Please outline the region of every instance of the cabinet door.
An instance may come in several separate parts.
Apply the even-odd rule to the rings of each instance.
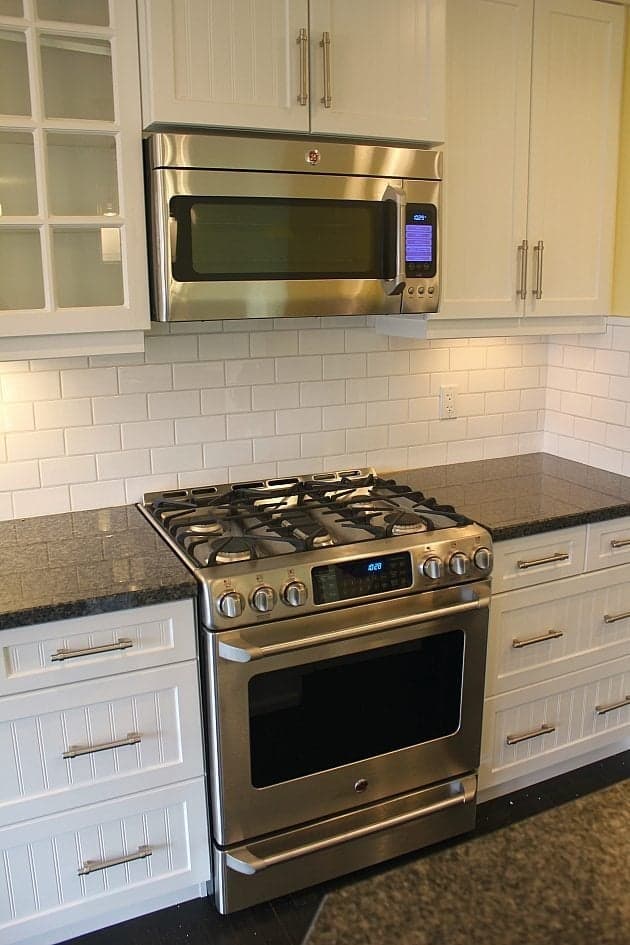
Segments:
[[[447,0],[447,95],[444,203],[442,317],[522,315],[523,303],[518,294],[522,262],[518,247],[526,237],[526,216],[530,90],[531,35],[533,0]]]
[[[618,141],[625,9],[595,0],[535,0],[528,233],[531,248],[543,243],[542,256],[533,252],[528,300],[531,315],[606,314],[609,310],[611,291]],[[541,298],[535,298],[537,276]]]
[[[144,127],[167,123],[299,131],[309,131],[308,101],[298,101],[303,81],[302,60],[307,79],[307,45],[298,43],[300,31],[308,28],[307,0],[185,0],[139,0],[143,110]]]
[[[364,0],[359,4],[350,0],[310,0],[311,122],[312,133],[320,133],[436,142],[443,141],[445,0]],[[329,45],[322,44],[327,36],[331,40]]]

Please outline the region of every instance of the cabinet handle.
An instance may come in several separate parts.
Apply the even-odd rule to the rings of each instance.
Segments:
[[[534,247],[534,252],[536,255],[536,277],[535,298],[539,300],[543,298],[543,263],[544,243],[541,239]]]
[[[59,649],[50,656],[51,661],[59,661],[96,654],[124,650],[133,647],[134,644],[132,640],[125,638],[121,638],[113,643],[80,649],[73,650],[63,648]]]
[[[82,867],[76,872],[78,876],[86,875],[115,866],[146,858],[153,854],[151,847],[142,845],[138,847],[137,852],[106,860],[100,861],[96,861],[88,860],[84,862]]]
[[[300,48],[300,86],[298,94],[298,103],[302,106],[306,106],[308,102],[308,79],[307,48],[308,38],[306,28],[300,28],[298,35],[297,42]]]
[[[62,755],[63,759],[68,759],[84,755],[95,753],[106,750],[129,746],[140,743],[142,738],[137,732],[130,732],[126,737],[108,742],[85,746],[81,746],[71,745]]]
[[[543,723],[540,728],[533,731],[515,735],[508,735],[505,742],[509,745],[513,745],[529,739],[536,738],[555,731],[556,730],[556,726]]]
[[[599,705],[595,707],[596,712],[600,715],[610,712],[616,709],[622,708],[630,705],[630,695],[624,696],[624,698],[617,702],[609,705]]]
[[[524,300],[527,296],[527,281],[528,259],[528,242],[525,238],[518,247],[518,253],[520,268],[520,287],[518,293],[519,297]]]
[[[325,108],[331,108],[332,104],[331,74],[330,53],[331,38],[329,32],[324,31],[320,42],[323,52],[323,89],[324,93],[321,101]]]
[[[630,611],[626,612],[622,612],[617,614],[605,614],[603,618],[605,623],[609,624],[620,621],[626,619],[630,617]]]
[[[554,639],[560,638],[564,636],[564,631],[555,630],[551,630],[546,633],[541,635],[524,639],[513,639],[512,644],[512,648],[521,648]]]
[[[611,547],[614,549],[618,548],[622,548],[630,546],[630,538],[625,539],[612,539],[610,542]]]
[[[556,553],[539,559],[527,560],[521,560],[517,561],[517,567],[523,570],[552,563],[563,561],[568,561],[571,556],[567,553]]]

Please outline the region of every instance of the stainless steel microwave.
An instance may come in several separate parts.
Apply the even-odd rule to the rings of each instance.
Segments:
[[[153,318],[162,321],[330,315],[372,315],[436,312],[439,304],[440,197],[442,156],[438,151],[307,139],[233,135],[157,133],[146,140],[146,156]]]

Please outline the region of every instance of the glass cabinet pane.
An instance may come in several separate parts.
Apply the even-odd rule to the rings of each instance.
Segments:
[[[0,311],[42,309],[45,303],[42,269],[40,235],[39,230],[0,228]]]
[[[49,208],[52,215],[78,216],[115,215],[119,212],[115,137],[106,135],[80,135],[60,133],[48,133],[46,137],[47,153]]]
[[[23,17],[23,7],[22,0],[0,0],[0,15],[4,16]]]
[[[109,26],[109,13],[108,0],[37,0],[37,14],[40,19],[103,26]]]
[[[121,252],[120,230],[115,227],[88,227],[78,229],[52,228],[53,260],[57,304],[64,308],[119,305],[124,304],[124,294]]]
[[[30,116],[31,108],[26,41],[23,33],[7,30],[0,30],[0,114]]]
[[[33,138],[32,133],[24,132],[0,131],[0,216],[17,215],[37,215],[38,209]]]
[[[42,33],[40,39],[45,117],[50,118],[64,118],[114,121],[114,113],[111,52],[109,42],[81,37],[64,36]]]

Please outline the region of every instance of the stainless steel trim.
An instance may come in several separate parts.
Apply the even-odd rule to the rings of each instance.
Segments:
[[[411,810],[385,819],[372,822],[337,835],[331,836],[269,854],[263,858],[259,857],[247,846],[239,848],[238,855],[226,852],[226,865],[234,871],[249,875],[253,875],[265,869],[363,837],[368,836],[453,807],[468,803],[476,797],[475,787],[461,781],[459,792],[439,801],[428,804],[418,810]]]
[[[332,104],[331,69],[330,56],[330,52],[331,40],[329,31],[324,31],[319,45],[322,49],[323,69],[323,94],[321,101],[325,108],[331,108]]]
[[[605,614],[603,618],[605,623],[608,624],[614,623],[625,619],[630,618],[630,611],[614,614]]]
[[[297,98],[298,102],[302,107],[308,105],[308,36],[306,28],[301,28],[298,33],[297,42],[300,48],[300,85]]]
[[[611,547],[616,549],[617,548],[621,548],[625,547],[630,546],[630,538],[625,539],[612,539],[610,542]]]
[[[527,296],[527,282],[528,260],[528,242],[525,238],[518,247],[518,252],[520,267],[520,287],[518,293],[519,297],[524,300]]]
[[[540,239],[534,247],[534,252],[536,255],[536,281],[534,294],[536,299],[539,300],[543,298],[543,262],[544,242]]]
[[[379,620],[345,629],[320,633],[314,631],[299,638],[258,646],[245,643],[238,646],[220,640],[218,646],[219,656],[224,660],[243,663],[285,653],[292,653],[305,648],[333,643],[368,635],[400,627],[405,627],[476,610],[489,606],[489,598],[484,598],[474,595],[471,601],[452,605],[422,613],[414,613],[405,617],[401,616]]]
[[[78,649],[74,650],[63,648],[58,649],[50,657],[51,661],[59,661],[97,654],[125,650],[134,646],[133,640],[122,638],[113,643]]]
[[[570,555],[567,553],[559,552],[539,559],[525,560],[521,560],[517,561],[517,567],[522,570],[543,565],[557,562],[570,560]]]
[[[596,712],[601,715],[626,706],[630,706],[630,695],[626,695],[622,700],[608,705],[597,705],[595,708]]]
[[[91,754],[106,750],[135,745],[141,743],[141,737],[139,733],[135,732],[129,732],[126,737],[108,742],[85,746],[80,746],[72,745],[61,755],[65,759],[69,759],[84,755]]]
[[[509,735],[506,738],[507,745],[513,745],[521,742],[527,740],[542,736],[546,734],[554,732],[556,730],[556,726],[543,723],[539,729],[521,734]]]
[[[106,860],[100,861],[85,861],[83,865],[77,872],[78,876],[88,875],[94,872],[100,871],[108,868],[146,858],[152,855],[153,851],[150,846],[143,845],[138,847],[137,852]]]
[[[512,642],[512,647],[517,649],[563,637],[564,635],[564,631],[554,630],[550,630],[544,634],[528,638],[522,639],[515,638]]]

